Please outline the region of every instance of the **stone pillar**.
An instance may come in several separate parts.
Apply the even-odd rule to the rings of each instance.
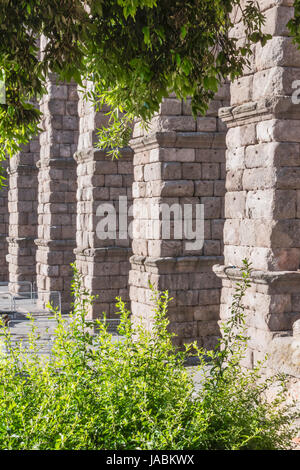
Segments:
[[[274,338],[291,335],[293,324],[300,316],[300,127],[300,106],[292,103],[293,83],[300,75],[300,54],[288,36],[286,24],[293,14],[292,2],[276,2],[263,1],[262,7],[267,20],[265,30],[273,36],[263,49],[260,44],[255,46],[251,69],[231,86],[231,107],[220,110],[220,115],[229,128],[227,135],[227,165],[225,209],[224,250],[225,264],[215,269],[223,283],[222,294],[221,321],[228,317],[235,281],[239,279],[243,259],[247,258],[252,264],[252,286],[245,299],[250,347],[247,362],[248,367],[269,352]],[[236,31],[243,33],[237,26]]]
[[[215,344],[219,333],[218,325],[220,296],[220,282],[212,271],[212,266],[222,258],[223,246],[223,212],[225,185],[225,128],[217,116],[219,107],[227,102],[228,86],[224,86],[212,102],[206,117],[198,117],[196,121],[192,116],[189,102],[185,103],[173,97],[164,100],[159,113],[153,120],[150,129],[146,135],[140,125],[136,124],[131,145],[134,150],[134,183],[133,187],[134,213],[133,255],[131,259],[130,284],[131,305],[134,319],[147,325],[151,324],[153,313],[152,293],[149,287],[149,282],[160,291],[167,289],[174,299],[169,308],[170,328],[178,335],[175,341],[177,345],[197,340],[199,344],[209,348]],[[189,248],[185,231],[176,234],[172,229],[184,228],[180,218],[184,211],[184,205],[192,205],[194,219],[196,215],[196,205],[200,204],[204,205],[204,245],[201,249]],[[170,234],[162,232],[162,211],[165,203],[170,209],[175,203],[182,209],[172,218]]]
[[[108,119],[103,108],[101,112],[96,112],[91,104],[81,97],[79,102],[80,132],[78,150],[76,155],[78,184],[77,197],[77,231],[76,264],[80,273],[84,274],[84,285],[93,295],[98,296],[89,312],[89,318],[97,318],[104,312],[110,317],[114,317],[116,297],[121,296],[124,301],[129,301],[128,286],[129,258],[131,254],[131,241],[127,233],[121,233],[119,229],[119,197],[123,198],[121,205],[121,211],[125,211],[131,205],[133,176],[132,153],[130,148],[121,150],[121,157],[117,160],[112,160],[104,151],[94,148],[97,137],[96,129],[108,125]],[[97,209],[103,204],[109,204],[116,210],[116,235],[112,234],[108,239],[100,239],[97,232],[97,226],[103,218],[104,213],[97,215]]]
[[[38,166],[39,170],[38,221],[38,236],[36,240],[37,250],[37,287],[39,291],[60,291],[62,296],[62,312],[68,312],[70,305],[70,285],[72,274],[70,263],[74,261],[73,251],[75,246],[76,228],[76,165],[73,156],[77,149],[78,135],[78,103],[77,86],[73,84],[58,84],[55,75],[51,74],[48,83],[48,94],[42,99],[41,108],[43,115],[42,127],[43,131],[40,136],[41,151]],[[47,301],[47,293],[43,300]]]
[[[8,252],[7,259],[9,270],[10,289],[14,292],[25,291],[30,292],[29,286],[18,284],[21,281],[28,281],[33,284],[36,280],[35,261],[36,247],[34,241],[37,234],[37,199],[38,187],[36,163],[39,157],[39,143],[38,138],[34,138],[21,152],[10,159],[8,172],[9,176],[8,208],[9,214]]]
[[[8,180],[7,178],[3,183],[3,187],[0,191],[0,282],[4,282],[8,281],[8,265],[6,260],[6,256],[8,252],[7,238],[8,234]],[[6,160],[5,162],[1,162],[2,167],[4,176],[6,175],[8,165]]]

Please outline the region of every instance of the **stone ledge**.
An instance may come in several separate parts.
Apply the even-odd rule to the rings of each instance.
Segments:
[[[49,240],[39,239],[35,239],[34,242],[37,246],[42,247],[46,247],[50,248],[54,247],[59,248],[71,247],[76,246],[76,241],[75,239],[55,240]]]
[[[8,175],[31,175],[37,173],[38,170],[37,169],[36,164],[28,165],[21,164],[17,164],[15,168],[8,168],[7,171]]]
[[[136,265],[140,266],[143,265],[147,268],[155,268],[159,269],[163,271],[170,272],[170,268],[175,271],[178,269],[182,272],[192,272],[196,271],[200,267],[207,266],[212,267],[217,262],[223,261],[223,256],[192,256],[170,257],[161,257],[153,258],[136,255],[133,255],[130,259],[131,266]]]
[[[107,150],[97,149],[92,147],[87,149],[76,152],[73,157],[74,161],[78,163],[92,161],[112,161],[110,160],[112,159],[107,157]],[[130,147],[126,147],[119,150],[122,158],[124,160],[131,160],[133,157],[133,152],[131,148]]]
[[[241,105],[220,108],[219,113],[219,118],[228,125],[229,128],[232,127],[268,120],[276,118],[287,119],[300,119],[300,105],[293,104],[291,96],[277,96],[265,98],[259,101],[245,103]]]
[[[226,148],[226,132],[185,132],[168,131],[164,132],[157,132],[141,137],[133,139],[129,142],[134,151],[136,152],[144,150],[149,150],[158,146],[169,148],[199,148],[203,149],[218,148]]]
[[[268,271],[252,270],[250,277],[252,281],[256,283],[267,284],[271,284],[277,282],[295,282],[299,284],[299,290],[300,288],[300,271]],[[239,281],[243,279],[242,275],[243,269],[235,266],[215,265],[213,268],[213,270],[218,277],[222,279],[226,279],[235,280]]]
[[[123,258],[128,260],[132,252],[131,248],[123,247],[104,247],[102,248],[88,248],[84,249],[78,248],[74,249],[74,254],[79,258],[81,257],[84,258],[100,259],[105,260],[103,259]]]
[[[37,168],[61,168],[63,169],[71,167],[75,167],[75,162],[73,158],[69,157],[59,157],[61,158],[40,159],[36,164]]]
[[[11,244],[20,245],[25,245],[29,242],[33,244],[35,243],[35,239],[32,237],[24,237],[20,238],[16,237],[6,237],[6,241]]]

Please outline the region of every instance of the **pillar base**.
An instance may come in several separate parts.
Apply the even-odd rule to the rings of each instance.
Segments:
[[[300,359],[298,364],[292,364],[292,358],[288,351],[293,341],[293,326],[300,317],[300,271],[272,271],[252,270],[250,278],[251,286],[246,292],[243,302],[245,307],[246,323],[249,337],[247,361],[245,361],[246,366],[252,368],[257,361],[264,360],[266,354],[270,355],[267,366],[275,372],[286,370],[294,370],[295,375],[300,373]],[[242,269],[232,266],[216,265],[213,269],[216,275],[222,282],[222,288],[220,318],[221,322],[228,319],[236,282],[240,282],[242,278]]]
[[[5,258],[9,264],[9,290],[14,293],[25,292],[30,292],[31,287],[22,284],[22,282],[27,281],[33,285],[35,281],[35,269],[33,268],[35,265],[35,259],[36,247],[33,238],[29,237],[24,238],[10,237],[6,238],[8,245],[8,254]]]
[[[197,256],[163,257],[155,258],[135,255],[130,258],[131,270],[129,275],[131,306],[135,321],[142,322],[146,327],[150,326],[153,319],[153,293],[150,288],[149,283],[159,291],[168,290],[169,294],[173,299],[169,304],[168,315],[170,322],[170,330],[177,335],[174,339],[174,343],[179,346],[185,343],[197,341],[200,346],[210,349],[216,345],[220,334],[218,325],[221,282],[212,271],[212,266],[217,262],[223,262],[222,256]]]
[[[83,276],[84,287],[90,291],[96,297],[87,314],[90,319],[95,319],[101,317],[104,312],[109,318],[114,318],[116,313],[116,297],[121,297],[123,301],[128,302],[129,298],[127,285],[128,285],[129,258],[132,253],[130,248],[112,246],[114,247],[91,248],[82,250],[78,249],[73,250],[76,256],[76,264],[79,271]]]
[[[51,300],[49,292],[52,291],[56,291],[61,293],[61,307],[62,313],[70,313],[71,293],[72,270],[70,265],[74,260],[73,251],[76,244],[75,240],[71,239],[67,240],[50,240],[36,239],[35,243],[37,246],[36,262],[37,270],[37,289],[40,295],[45,291],[45,295],[42,300],[42,304],[46,303]]]

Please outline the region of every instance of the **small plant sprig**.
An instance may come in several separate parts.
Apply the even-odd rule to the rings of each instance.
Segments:
[[[251,266],[246,258],[244,259],[241,274],[242,280],[236,283],[230,308],[230,315],[226,322],[223,322],[221,326],[221,331],[222,335],[217,349],[217,353],[213,357],[213,362],[214,364],[211,371],[211,374],[222,375],[230,360],[231,365],[240,363],[247,348],[247,343],[249,339],[246,333],[245,318],[245,308],[243,304],[243,300],[247,291],[251,285],[250,279],[251,275]]]

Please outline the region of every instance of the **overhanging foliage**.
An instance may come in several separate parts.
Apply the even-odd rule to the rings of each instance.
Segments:
[[[245,3],[238,0],[177,0],[63,0],[25,0],[16,2],[12,0],[0,0],[0,69],[5,73],[7,90],[7,103],[0,105],[0,146],[2,159],[7,154],[13,154],[37,132],[40,113],[30,102],[45,93],[45,83],[49,70],[56,73],[59,80],[74,80],[81,85],[81,78],[92,79],[96,87],[91,98],[99,105],[104,102],[110,105],[112,116],[112,131],[107,135],[102,133],[102,146],[123,145],[129,137],[128,122],[135,116],[147,122],[158,109],[163,98],[174,92],[181,99],[191,96],[193,113],[204,112],[222,80],[228,77],[232,79],[241,75],[251,53],[251,44],[260,41],[264,44],[268,37],[261,32],[264,18],[259,9],[258,2],[251,0]],[[237,17],[245,26],[245,42],[239,42],[229,34]],[[37,37],[46,37],[46,46],[39,58]],[[119,112],[127,111],[121,123],[118,118]]]

